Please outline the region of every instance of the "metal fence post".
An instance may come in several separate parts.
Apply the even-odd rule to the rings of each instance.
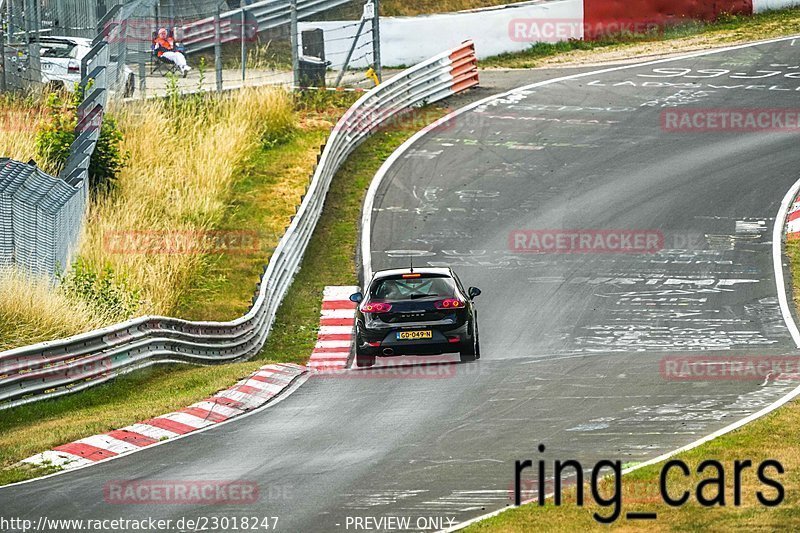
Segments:
[[[292,51],[293,80],[294,86],[298,88],[301,84],[300,75],[300,65],[298,36],[298,23],[297,0],[291,0],[290,7],[291,10],[290,39]]]
[[[383,82],[382,73],[381,44],[380,29],[380,0],[372,0],[374,5],[374,13],[372,30],[373,46],[373,61],[374,63],[373,68],[378,78],[379,82]]]
[[[36,6],[37,0],[26,0],[24,5],[25,9],[24,22],[25,22],[26,42],[28,53],[27,76],[27,80],[31,87],[42,83],[40,56],[40,48],[38,42],[39,26],[39,22],[36,16],[37,11]],[[36,40],[31,39],[35,34]]]
[[[341,70],[335,82],[335,86],[339,87],[348,69],[351,60],[363,30],[366,24],[370,2],[368,1],[364,7],[364,14],[363,14],[355,36],[348,52]]]
[[[240,4],[241,10],[241,29],[240,33],[241,43],[241,67],[242,81],[245,82],[246,78],[246,74],[247,52],[245,42],[246,35],[245,28],[245,22],[246,18],[245,14],[246,0],[241,0]]]
[[[223,89],[222,62],[221,37],[221,22],[220,3],[218,2],[216,6],[214,18],[214,41],[215,59],[216,81],[216,89],[218,93],[221,93]]]
[[[4,30],[2,20],[0,20],[0,53],[3,55],[0,59],[0,65],[2,69],[2,78],[1,82],[2,84],[0,88],[3,92],[7,91],[6,64],[6,60],[5,37]]]

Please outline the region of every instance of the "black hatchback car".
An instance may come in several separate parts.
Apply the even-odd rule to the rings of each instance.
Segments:
[[[356,314],[356,365],[360,367],[370,367],[374,365],[377,357],[438,355],[458,352],[462,362],[470,362],[480,358],[480,348],[476,310],[472,300],[482,293],[478,288],[472,287],[465,291],[461,282],[450,268],[416,268],[388,270],[375,273],[366,294],[358,293],[351,295],[350,300],[359,304]]]

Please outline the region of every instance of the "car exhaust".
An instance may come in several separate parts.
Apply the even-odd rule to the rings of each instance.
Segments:
[[[394,350],[391,348],[385,348],[383,351],[383,355],[387,356],[391,356],[394,355]]]

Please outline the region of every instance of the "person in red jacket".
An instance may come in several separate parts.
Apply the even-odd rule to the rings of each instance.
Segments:
[[[192,69],[187,64],[185,56],[176,49],[174,39],[169,36],[166,28],[162,28],[158,30],[158,35],[154,41],[154,49],[158,57],[162,57],[174,63],[181,71],[184,76]]]

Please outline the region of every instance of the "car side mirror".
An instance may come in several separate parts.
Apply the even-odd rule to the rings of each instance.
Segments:
[[[361,293],[353,293],[349,298],[350,301],[356,303],[360,303],[363,299],[363,294]]]
[[[479,288],[475,287],[471,287],[468,289],[468,293],[471,300],[482,294],[482,292]]]

